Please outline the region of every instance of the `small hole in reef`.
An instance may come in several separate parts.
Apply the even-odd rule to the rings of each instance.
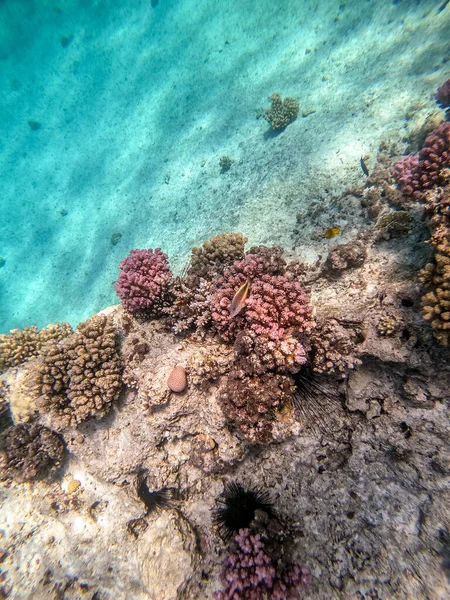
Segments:
[[[403,422],[401,422],[400,425],[400,429],[404,434],[405,439],[409,439],[412,435],[412,429],[407,423]]]
[[[407,341],[410,339],[411,335],[410,331],[406,328],[402,330],[401,335],[401,339]]]
[[[411,307],[414,305],[414,301],[412,299],[408,298],[403,298],[401,301],[401,305],[405,307]]]
[[[346,514],[347,518],[352,519],[353,519],[355,515],[354,511],[348,511]]]

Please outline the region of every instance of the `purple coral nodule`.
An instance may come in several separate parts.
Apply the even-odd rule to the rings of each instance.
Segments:
[[[280,570],[270,555],[260,534],[254,534],[247,528],[239,531],[224,563],[222,578],[225,585],[224,589],[213,593],[214,600],[264,600],[269,598],[273,600],[297,600],[301,592],[310,586],[312,577],[308,567],[292,563],[285,568]]]
[[[119,265],[121,272],[115,286],[116,292],[121,299],[125,309],[131,313],[143,312],[157,314],[162,307],[167,290],[172,277],[166,254],[159,248],[154,249],[132,250],[128,256]]]

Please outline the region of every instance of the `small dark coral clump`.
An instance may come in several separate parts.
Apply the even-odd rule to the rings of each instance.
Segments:
[[[220,158],[219,163],[220,169],[221,167],[221,172],[224,173],[230,169],[235,161],[228,156],[225,155]]]
[[[276,411],[286,404],[292,402],[295,387],[291,377],[274,373],[257,376],[247,376],[241,377],[233,372],[226,380],[219,394],[219,403],[227,420],[235,425],[249,443],[267,443],[273,438],[273,427],[276,416]]]
[[[62,438],[52,430],[37,424],[21,424],[8,428],[0,437],[0,479],[12,479],[20,483],[45,477],[51,469],[55,469],[61,464],[65,451],[65,447]]]
[[[252,531],[249,527],[241,530],[235,538],[234,543],[229,549],[229,553],[224,563],[224,568],[222,576],[225,586],[223,590],[215,592],[213,596],[215,600],[277,600],[299,600],[301,592],[308,588],[311,583],[311,575],[309,569],[296,563],[292,563],[282,566],[272,555],[263,534]]]
[[[450,117],[450,79],[446,80],[438,89],[436,94],[436,98],[438,105],[446,111],[447,121]]]
[[[121,261],[119,267],[121,271],[119,278],[115,285],[116,292],[121,299],[125,309],[131,313],[153,316],[159,315],[169,299],[169,292],[172,275],[168,264],[167,255],[162,252],[160,248],[154,249],[132,250],[127,258]]]
[[[274,93],[269,98],[271,105],[270,109],[265,110],[263,114],[264,118],[268,121],[274,130],[281,130],[285,128],[297,118],[299,111],[299,103],[295,98],[287,97],[283,100],[279,93]]]
[[[450,168],[450,123],[445,122],[441,124],[432,132],[426,137],[424,145],[419,153],[405,156],[392,168],[391,173],[399,188],[405,196],[420,200],[425,192],[436,186],[445,185],[445,170]]]
[[[263,511],[269,518],[275,518],[276,514],[268,493],[261,488],[255,489],[248,489],[236,482],[232,481],[226,483],[224,489],[223,494],[216,499],[217,505],[213,510],[213,521],[222,539],[228,541],[242,529],[248,528],[256,516],[257,511]]]
[[[38,395],[37,403],[40,410],[49,413],[57,428],[77,425],[90,417],[100,417],[105,415],[111,407],[113,401],[117,399],[122,385],[121,375],[122,369],[121,362],[116,351],[116,334],[112,321],[104,315],[95,315],[85,322],[78,325],[76,332],[61,342],[55,342],[47,350],[40,363],[36,366],[35,383],[35,391]]]
[[[57,323],[49,325],[39,332],[36,326],[25,327],[23,330],[14,329],[8,334],[0,334],[0,373],[11,367],[17,366],[28,360],[38,357],[47,343],[63,339],[73,332],[69,323]]]
[[[346,270],[359,267],[363,265],[367,255],[366,247],[362,241],[355,241],[350,243],[337,246],[330,251],[325,262],[323,269],[323,274],[338,275]]]

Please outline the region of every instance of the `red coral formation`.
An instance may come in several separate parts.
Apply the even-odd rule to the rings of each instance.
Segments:
[[[437,185],[442,185],[445,183],[443,174],[444,170],[450,168],[450,123],[446,122],[440,125],[426,137],[424,145],[418,154],[405,156],[391,169],[391,174],[399,187],[405,196],[410,196],[416,199],[421,199],[423,193]]]
[[[121,299],[125,309],[131,313],[142,313],[154,315],[160,313],[167,300],[168,291],[172,276],[168,263],[166,254],[162,252],[160,248],[156,248],[154,252],[152,249],[132,250],[127,258],[121,261],[119,267],[121,271],[119,278],[115,285],[116,292]]]
[[[213,325],[225,341],[233,341],[238,338],[236,349],[246,363],[247,373],[262,373],[270,369],[295,373],[306,361],[306,352],[301,338],[312,328],[312,308],[309,303],[309,298],[299,283],[288,279],[285,275],[275,275],[267,273],[265,257],[249,254],[244,260],[235,262],[218,281],[217,290],[211,300]],[[230,317],[230,305],[237,291],[247,279],[250,283],[250,291],[243,309],[234,317]]]

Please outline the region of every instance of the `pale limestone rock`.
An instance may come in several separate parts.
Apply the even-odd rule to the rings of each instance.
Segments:
[[[139,540],[138,554],[140,561],[140,572],[142,581],[152,600],[176,600],[181,592],[192,576],[199,559],[194,532],[188,522],[178,513],[174,511],[164,513],[154,521]]]

